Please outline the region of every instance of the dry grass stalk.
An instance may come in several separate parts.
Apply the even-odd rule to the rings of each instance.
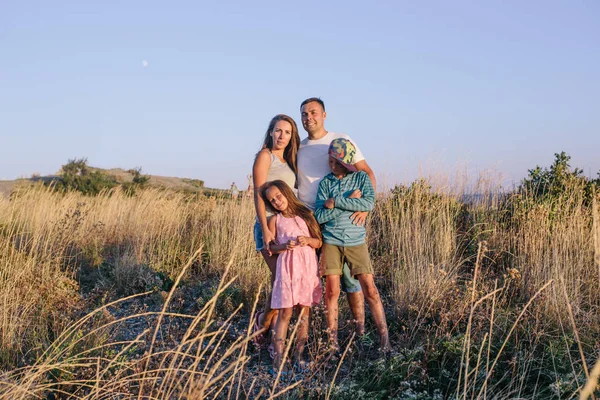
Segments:
[[[592,218],[593,222],[592,227],[592,231],[594,242],[594,259],[597,271],[598,271],[598,281],[600,287],[600,214],[598,208],[597,196],[594,196],[592,206]]]
[[[351,337],[339,361],[329,387],[326,397],[327,400],[331,397],[331,394],[335,385],[335,381],[339,372],[339,371],[344,359],[346,356],[353,342],[355,336],[355,332],[353,332]]]
[[[580,400],[586,400],[590,398],[590,397],[594,398],[594,393],[598,387],[598,381],[600,377],[600,357],[594,365],[590,373],[586,383],[580,392],[580,397],[579,395]]]
[[[477,257],[474,270],[471,291],[471,309],[467,326],[467,330],[463,344],[463,349],[460,363],[465,365],[464,372],[464,387],[463,389],[464,399],[466,399],[468,382],[471,339],[471,331],[472,321],[476,305],[477,281],[478,278],[482,260],[486,250],[486,244],[482,241],[478,245]],[[462,374],[462,368],[459,373],[457,389],[457,398],[460,390]]]
[[[487,382],[492,374],[497,363],[512,334],[515,330],[523,316],[536,297],[540,294],[555,281],[549,281],[535,293],[525,306],[513,324],[511,328],[505,338],[491,366],[490,367],[489,371],[486,375],[483,385],[478,394],[477,399],[481,398],[483,392]]]
[[[567,306],[567,309],[569,314],[569,318],[571,323],[572,331],[575,337],[581,359],[583,369],[586,376],[586,380],[589,381],[590,375],[588,370],[586,358],[584,353],[578,331],[568,296],[563,280],[561,278],[561,285]]]

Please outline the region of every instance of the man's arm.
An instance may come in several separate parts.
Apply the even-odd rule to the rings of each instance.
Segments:
[[[333,219],[338,217],[342,212],[342,210],[334,208],[329,209],[324,207],[325,203],[328,199],[329,192],[326,187],[326,181],[322,180],[319,186],[315,205],[315,209],[314,214],[316,219],[319,224],[323,224]]]
[[[362,160],[357,162],[353,166],[357,168],[357,170],[366,172],[370,179],[373,189],[374,192],[376,192],[376,178],[374,172],[367,163],[366,160]]]

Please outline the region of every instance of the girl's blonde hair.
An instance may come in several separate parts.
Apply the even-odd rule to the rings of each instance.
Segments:
[[[270,122],[266,132],[262,147],[262,149],[268,148],[266,149],[272,150],[273,146],[273,140],[271,133],[274,129],[277,122],[284,121],[290,123],[292,129],[290,141],[284,150],[284,159],[296,176],[298,172],[297,167],[297,155],[300,144],[300,139],[297,126],[294,120],[289,116],[282,114],[277,114]]]
[[[261,195],[266,205],[275,213],[280,213],[281,211],[274,209],[268,199],[266,193],[269,188],[273,187],[277,187],[287,200],[288,202],[288,212],[292,215],[301,217],[306,223],[310,233],[311,237],[322,240],[320,227],[315,218],[313,213],[310,209],[300,202],[290,187],[283,180],[273,180],[275,181],[266,182],[261,189]]]

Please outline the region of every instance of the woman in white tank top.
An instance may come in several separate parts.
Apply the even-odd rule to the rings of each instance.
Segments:
[[[275,278],[277,256],[269,251],[269,246],[275,239],[267,224],[267,217],[273,213],[267,209],[260,193],[263,185],[267,182],[275,180],[283,180],[292,188],[296,187],[297,165],[297,154],[300,142],[297,126],[294,120],[286,115],[278,114],[270,122],[263,143],[262,148],[256,156],[253,167],[254,201],[257,216],[257,220],[254,229],[254,233],[256,244],[256,250],[261,252],[271,272],[271,288]],[[277,315],[277,310],[271,310],[271,297],[269,293],[264,311],[257,312],[255,326],[255,331],[264,329],[263,334],[258,336],[256,341],[259,345],[265,342],[268,330],[275,321],[274,319]]]

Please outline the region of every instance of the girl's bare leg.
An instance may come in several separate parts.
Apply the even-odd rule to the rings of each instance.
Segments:
[[[261,314],[258,322],[260,326],[266,329],[265,333],[266,335],[273,324],[274,326],[274,320],[277,316],[278,311],[271,309],[271,297],[273,284],[275,280],[276,274],[277,255],[269,255],[267,251],[264,248],[261,253],[271,273],[271,285],[268,296],[267,296],[264,310],[265,310],[263,314]]]
[[[295,361],[300,362],[304,361],[303,357],[305,346],[307,342],[308,338],[309,327],[310,307],[304,306],[299,306],[299,317],[300,321],[296,335]]]
[[[285,349],[285,342],[290,321],[293,312],[293,308],[285,308],[279,310],[279,315],[275,324],[275,334],[273,342],[275,349],[275,356],[273,362],[273,366],[275,370],[280,368],[283,357],[283,353]]]

